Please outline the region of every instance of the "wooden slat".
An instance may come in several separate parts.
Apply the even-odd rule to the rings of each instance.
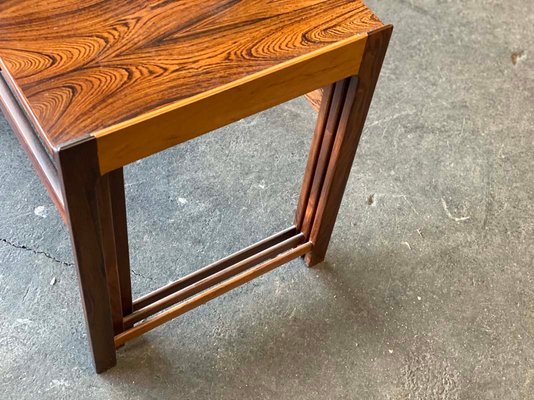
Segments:
[[[132,304],[131,283],[127,232],[123,172],[121,168],[103,176],[99,182],[99,190],[101,194],[98,199],[99,216],[101,223],[102,245],[109,291],[114,331],[116,335],[131,325],[123,326],[123,317],[132,312]]]
[[[304,235],[300,233],[253,255],[239,262],[217,272],[211,274],[202,279],[190,284],[184,288],[138,310],[129,315],[124,317],[124,324],[130,325],[142,320],[170,306],[186,299],[204,290],[236,275],[251,267],[276,256],[283,252],[296,247],[304,241]]]
[[[117,334],[123,331],[123,320],[122,303],[120,291],[120,283],[118,263],[113,222],[113,212],[111,203],[110,179],[109,174],[99,179],[98,190],[100,194],[97,199],[98,203],[98,212],[101,223],[101,243],[106,271],[106,278],[108,287],[114,334]]]
[[[150,319],[139,324],[115,337],[115,346],[118,347],[135,338],[189,311],[231,290],[290,261],[307,253],[312,249],[312,243],[307,242],[274,258],[269,260],[217,285],[178,304]]]
[[[124,181],[124,173],[122,167],[108,174],[110,190],[114,240],[118,274],[119,287],[122,309],[122,317],[129,314],[133,311],[130,265],[128,240],[127,223],[126,203]]]
[[[291,227],[258,242],[222,259],[215,262],[188,275],[174,282],[172,282],[160,288],[137,299],[133,303],[133,310],[136,311],[199,281],[230,266],[250,257],[277,244],[298,234],[295,225]]]
[[[29,158],[41,181],[45,187],[58,211],[62,219],[66,221],[62,191],[57,172],[47,153],[36,136],[32,127],[10,90],[3,77],[2,71],[0,69],[0,105],[4,115]]]
[[[316,208],[310,239],[314,244],[313,251],[306,255],[305,260],[309,266],[315,265],[324,259],[345,189],[364,125],[392,32],[392,26],[388,25],[373,32],[368,39],[359,76],[350,78],[350,85],[344,100],[342,112],[339,122],[336,122],[336,136],[329,160],[328,167],[321,191],[321,195]]]
[[[336,83],[334,86],[334,91],[326,123],[324,128],[324,132],[321,136],[322,140],[315,165],[311,187],[307,201],[306,210],[301,228],[301,230],[308,238],[312,228],[312,225],[327,169],[342,110],[348,86],[348,80],[346,79]]]
[[[297,228],[302,232],[302,226],[307,208],[310,193],[317,162],[322,143],[323,138],[334,91],[335,83],[324,88],[323,92],[323,96],[314,132],[311,143],[307,164],[305,170],[296,212],[294,221]]]

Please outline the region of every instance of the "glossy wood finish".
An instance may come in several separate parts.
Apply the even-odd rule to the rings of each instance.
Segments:
[[[297,257],[306,255],[308,266],[323,261],[391,32],[360,0],[263,0],[151,1],[53,0],[45,2],[7,0],[0,2],[0,66],[4,81],[0,80],[0,105],[70,229],[89,338],[97,373],[116,364],[115,348],[182,314]],[[132,302],[122,166],[307,92],[320,111],[295,218],[295,226],[221,260]]]
[[[259,263],[263,262],[283,252],[291,249],[304,242],[304,235],[301,233],[296,233],[295,235],[279,243],[277,243],[238,262],[229,265],[225,268],[218,271],[210,271],[209,275],[202,279],[190,282],[179,290],[157,301],[152,302],[148,305],[135,311],[124,318],[125,324],[132,325],[174,304],[184,300],[193,295],[201,292],[216,284],[228,279]],[[185,281],[190,281],[189,277],[185,277]]]
[[[315,133],[316,138],[312,141],[313,146],[310,152],[311,156],[307,168],[308,171],[313,170],[313,174],[310,174],[311,182],[303,182],[303,189],[309,187],[309,192],[306,198],[306,210],[302,221],[299,221],[299,229],[309,238],[316,215],[317,205],[319,201],[332,151],[332,149],[338,128],[339,120],[343,107],[344,100],[348,89],[350,78],[337,82],[325,92],[329,98],[326,98],[324,102],[328,109],[322,110],[320,119]]]
[[[299,233],[294,226],[260,241],[237,252],[196,271],[176,281],[170,283],[154,291],[135,300],[133,304],[133,310],[137,311],[146,307],[172,294],[206,278],[246,259],[272,247],[284,241],[293,237]]]
[[[109,178],[110,195],[113,229],[113,240],[115,251],[115,257],[118,276],[119,291],[121,302],[123,317],[130,314],[133,310],[131,278],[128,241],[127,220],[124,176],[122,167],[108,174]],[[122,327],[128,328],[129,324]]]
[[[103,130],[109,132],[110,127],[255,74],[321,50],[339,42],[364,35],[383,24],[360,0],[294,0],[278,1],[242,0],[170,1],[120,0],[116,1],[86,0],[81,7],[79,0],[54,0],[38,3],[28,0],[5,0],[0,3],[0,56],[19,96],[39,134],[51,151]],[[331,63],[325,59],[332,68],[339,68],[340,62]],[[353,54],[353,62],[359,58]]]
[[[116,336],[115,343],[117,347],[185,313],[203,304],[272,270],[284,264],[307,253],[312,249],[312,242],[307,242],[247,270],[227,280],[221,282],[200,293],[195,295],[157,315]]]
[[[304,94],[317,87],[357,73],[365,45],[366,35],[350,38],[333,44],[230,83],[185,99],[95,133],[97,140],[101,172],[104,173],[131,162],[198,136],[268,108]],[[206,119],[206,110],[209,110],[210,117]]]
[[[96,153],[96,142],[92,139],[81,144],[63,149],[58,155],[58,159],[63,180],[63,190],[71,237],[71,242],[75,257],[81,294],[90,346],[96,371],[101,372],[117,364],[113,339],[114,333],[103,244],[106,228],[113,224],[108,221],[109,216],[102,216],[100,206],[106,203],[107,182],[99,176]]]
[[[27,119],[24,112],[20,107],[3,78],[2,72],[0,69],[0,107],[3,113],[24,150],[25,150],[32,164],[63,220],[66,221],[64,201],[59,177],[57,171],[48,154],[35,134],[33,128]]]
[[[373,32],[369,35],[359,75],[335,84],[332,90],[325,92],[323,104],[315,133],[296,215],[296,224],[307,236],[314,245],[312,251],[306,255],[306,263],[311,266],[323,261],[325,256],[359,141],[364,125],[392,31],[392,26],[386,26]]]
[[[129,256],[127,234],[126,210],[125,203],[123,170],[118,169],[102,177],[99,185],[101,194],[98,198],[98,207],[101,224],[101,237],[110,301],[114,331],[115,335],[122,332],[125,326],[130,328],[130,324],[123,325],[123,317],[132,313],[132,301]]]

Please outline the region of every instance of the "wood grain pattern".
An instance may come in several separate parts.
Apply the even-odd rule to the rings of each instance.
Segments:
[[[391,32],[360,0],[116,0],[50,0],[42,3],[28,0],[0,0],[0,104],[53,198],[63,211],[70,228],[90,344],[97,372],[102,372],[116,363],[115,347],[297,257],[305,255],[310,266],[324,258]],[[317,88],[324,88],[318,122],[296,217],[295,227],[259,243],[132,303],[129,268],[122,166]]]
[[[312,107],[316,112],[320,111],[322,96],[323,98],[324,89],[317,89],[312,92],[306,94],[306,98]]]
[[[0,57],[3,61],[21,101],[46,145],[52,152],[64,144],[82,139],[93,133],[179,101],[213,89],[343,40],[372,31],[383,24],[360,0],[207,0],[203,1],[133,0],[102,1],[52,0],[41,2],[26,0],[5,0],[0,3]]]
[[[106,220],[102,220],[101,211],[99,205],[105,203],[104,196],[103,183],[99,175],[96,154],[96,147],[94,139],[89,139],[83,143],[61,150],[58,155],[67,215],[70,229],[72,247],[75,257],[79,283],[85,317],[89,343],[91,348],[96,372],[102,372],[116,364],[116,357],[113,339],[113,327],[103,245],[104,231],[109,224]],[[81,164],[85,168],[78,168]]]
[[[297,58],[292,59],[243,78],[179,101],[95,133],[97,141],[100,169],[102,174],[127,164],[193,138],[304,94],[310,90],[357,73],[365,46],[366,36],[355,36]]]

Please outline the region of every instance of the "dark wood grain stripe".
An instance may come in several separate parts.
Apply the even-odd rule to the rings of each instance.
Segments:
[[[360,0],[317,0],[285,1],[249,0],[161,1],[132,0],[102,1],[52,0],[44,2],[25,0],[5,0],[0,3],[0,55],[13,79],[12,88],[23,98],[39,134],[52,153],[64,144],[87,138],[90,134],[229,83],[343,40],[372,31],[383,24]]]

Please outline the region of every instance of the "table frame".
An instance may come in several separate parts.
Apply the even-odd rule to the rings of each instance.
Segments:
[[[116,365],[116,349],[138,336],[263,274],[296,258],[303,256],[307,265],[312,266],[324,260],[337,215],[392,31],[389,24],[361,37],[358,43],[362,51],[355,54],[359,62],[357,71],[349,76],[332,66],[342,77],[324,87],[324,81],[334,76],[309,74],[298,89],[300,96],[311,89],[323,87],[323,94],[293,226],[287,229],[182,278],[136,300],[132,300],[124,188],[123,165],[213,129],[210,125],[193,129],[190,137],[184,137],[139,150],[136,154],[122,150],[128,157],[113,157],[103,146],[109,143],[115,147],[122,136],[108,136],[107,132],[63,146],[51,156],[43,147],[15,93],[11,89],[8,75],[3,70],[0,82],[0,104],[7,119],[30,159],[62,218],[69,227],[76,264],[90,346],[97,374]],[[227,117],[232,121],[265,109],[297,93],[291,91]],[[264,81],[254,80],[254,85],[264,85],[283,76],[294,79],[290,68],[273,70]],[[245,81],[229,89],[234,91],[252,83]],[[142,120],[138,125],[145,126],[152,120]],[[155,119],[156,127],[161,127],[162,119]],[[120,133],[131,132],[131,124]],[[336,58],[329,57],[327,62],[335,62]],[[235,97],[244,94],[237,90]],[[208,102],[198,107],[214,104]]]

